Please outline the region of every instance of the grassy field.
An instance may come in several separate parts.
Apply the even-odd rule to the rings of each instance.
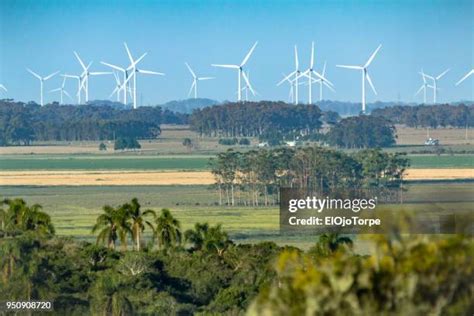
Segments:
[[[23,197],[30,203],[39,203],[51,215],[58,234],[93,241],[95,237],[90,234],[90,230],[103,205],[108,204],[115,206],[128,201],[133,197],[137,197],[144,207],[159,210],[163,208],[169,208],[172,212],[182,223],[184,229],[192,227],[194,223],[206,221],[212,224],[221,223],[230,234],[232,238],[238,242],[254,242],[268,240],[272,240],[281,244],[297,245],[304,248],[313,242],[313,238],[300,236],[288,237],[279,235],[279,213],[277,207],[262,208],[226,207],[216,205],[218,197],[216,193],[205,186],[146,186],[100,187],[85,186],[77,187],[23,187],[4,186],[0,188],[2,197]],[[474,202],[474,189],[471,183],[451,183],[415,184],[409,186],[404,198],[406,203],[394,207],[418,211],[471,210]]]
[[[200,155],[176,155],[172,156],[142,155],[126,156],[122,155],[116,156],[92,155],[2,155],[0,158],[0,170],[6,171],[13,170],[200,170],[207,169],[210,156]],[[412,168],[474,168],[474,155],[432,155],[408,155]]]

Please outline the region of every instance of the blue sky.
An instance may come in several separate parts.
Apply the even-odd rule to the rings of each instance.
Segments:
[[[474,76],[456,88],[453,84],[474,66],[474,4],[473,0],[417,1],[333,1],[251,1],[247,0],[233,1],[98,1],[2,0],[0,5],[0,81],[9,89],[7,96],[21,101],[39,100],[39,82],[24,70],[28,67],[43,75],[59,70],[69,73],[80,73],[80,67],[73,54],[74,49],[87,61],[94,61],[91,71],[107,70],[100,60],[122,65],[129,65],[123,42],[127,42],[134,55],[149,52],[140,66],[145,69],[166,72],[166,77],[139,76],[138,87],[145,105],[186,98],[192,80],[184,64],[185,60],[202,76],[216,76],[216,80],[203,82],[200,86],[199,96],[223,100],[236,98],[236,71],[211,67],[210,63],[239,63],[256,40],[260,42],[248,64],[253,85],[260,95],[258,99],[287,100],[289,89],[285,86],[275,87],[282,73],[293,70],[293,45],[298,44],[301,65],[306,68],[308,63],[311,41],[316,43],[316,70],[327,60],[327,77],[335,84],[336,94],[325,90],[325,98],[360,102],[360,74],[354,71],[335,68],[335,64],[363,64],[379,43],[384,45],[369,69],[378,93],[375,97],[369,90],[367,101],[422,101],[421,96],[413,97],[421,82],[421,78],[417,73],[422,67],[429,74],[437,75],[447,68],[453,68],[439,83],[440,90],[438,101],[474,100]],[[90,99],[106,99],[114,87],[113,77],[95,77],[90,80]],[[59,87],[61,79],[57,77],[45,83],[45,91]],[[72,94],[76,88],[75,82],[69,81],[66,89]],[[58,100],[57,95],[46,94],[46,101]],[[301,93],[302,102],[307,100],[307,87]],[[319,95],[315,86],[313,96]]]

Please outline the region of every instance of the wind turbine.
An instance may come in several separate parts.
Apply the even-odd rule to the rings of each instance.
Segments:
[[[110,98],[115,94],[116,94],[117,102],[120,102],[120,91],[122,87],[118,74],[115,72],[113,72],[114,77],[115,79],[116,85],[114,89],[110,95],[109,98]]]
[[[240,64],[241,65],[225,64],[211,64],[211,66],[225,68],[237,69],[238,71],[238,86],[237,90],[238,102],[242,101],[241,100],[241,77],[243,77],[246,82],[246,83],[250,85],[248,82],[248,80],[243,71],[243,68],[249,59],[254,50],[258,43],[258,41],[256,41]]]
[[[433,103],[436,104],[437,102],[437,91],[439,90],[438,87],[438,80],[442,78],[444,75],[450,71],[449,67],[448,69],[447,69],[437,76],[436,77],[425,74],[426,77],[432,80],[433,84],[432,86],[428,86],[433,89]]]
[[[300,77],[303,76],[307,77],[308,79],[309,92],[308,97],[308,104],[312,104],[312,82],[313,84],[315,78],[312,77],[313,74],[318,78],[322,80],[326,83],[331,86],[333,86],[333,84],[322,75],[317,72],[313,69],[314,63],[314,42],[312,42],[311,51],[310,61],[310,65],[308,69],[301,74]]]
[[[42,77],[36,73],[31,70],[32,69],[27,68],[27,71],[31,73],[34,76],[40,81],[40,105],[42,106],[44,105],[43,92],[44,82],[50,79],[54,76],[60,72],[58,71],[57,71],[45,77]]]
[[[426,75],[422,69],[419,73],[422,77],[423,83],[420,87],[418,91],[415,93],[415,97],[416,96],[423,91],[423,101],[425,105],[427,102],[427,88],[432,86],[429,86],[426,79]]]
[[[130,65],[126,70],[131,72],[132,73],[124,82],[123,88],[125,89],[126,85],[131,78],[133,77],[133,108],[136,109],[137,107],[137,102],[136,98],[137,94],[137,84],[136,86],[137,78],[137,74],[139,73],[153,75],[158,75],[162,76],[166,75],[163,73],[152,71],[139,69],[136,67],[139,62],[148,54],[146,53],[142,54],[137,60],[134,60],[130,51],[127,44],[125,42],[124,45],[131,64]]]
[[[362,113],[366,113],[366,102],[365,83],[366,79],[369,84],[375,95],[377,95],[377,93],[368,72],[368,68],[374,59],[376,55],[382,46],[381,44],[380,44],[375,51],[374,51],[365,64],[366,65],[360,66],[336,65],[336,67],[343,68],[359,70],[361,70],[362,74]]]
[[[77,75],[64,74],[60,76],[62,76],[66,78],[70,78],[75,79],[78,81],[77,91],[76,95],[77,99],[77,104],[81,104],[81,92],[80,94],[81,89],[81,85],[82,79],[81,81],[81,76]]]
[[[69,94],[65,89],[65,85],[67,77],[65,76],[63,76],[63,81],[61,87],[49,91],[50,93],[55,92],[60,92],[60,104],[63,104],[63,94],[67,96],[72,100],[73,100],[71,96]]]
[[[292,96],[292,100],[293,98],[295,104],[298,104],[298,86],[299,86],[298,82],[301,72],[299,68],[299,61],[298,56],[297,47],[295,44],[294,48],[295,64],[295,70],[288,75],[283,78],[277,85],[278,86],[287,81],[291,82],[294,87],[294,99]],[[293,80],[290,80],[291,77],[294,77]]]
[[[74,51],[74,53],[81,66],[83,69],[83,71],[80,77],[81,77],[81,83],[79,92],[79,94],[81,89],[83,89],[85,93],[85,102],[89,102],[89,88],[88,90],[89,84],[89,76],[105,75],[109,75],[113,73],[111,72],[90,72],[89,69],[92,63],[92,62],[89,63],[87,67],[80,57],[76,51]]]
[[[7,88],[2,84],[0,84],[0,89],[6,91],[4,92],[8,92]]]
[[[469,77],[474,74],[474,68],[472,69],[470,70],[472,71],[470,71],[456,83],[456,87],[457,86]]]
[[[253,88],[250,82],[250,75],[249,71],[245,72],[245,70],[242,74],[246,83],[244,87],[243,86],[242,91],[245,91],[245,101],[248,102],[249,100],[248,95],[248,91],[250,91],[254,97],[257,93]]]
[[[320,78],[314,81],[315,83],[319,83],[319,101],[322,101],[323,99],[323,85],[325,86],[333,92],[335,92],[335,90],[327,79],[322,79],[325,78],[326,66],[326,62],[325,60],[322,72],[322,78]]]
[[[127,81],[129,74],[127,70],[127,69],[120,67],[116,65],[101,61],[101,64],[105,65],[114,69],[120,72],[122,72],[123,76],[123,82]],[[127,104],[127,90],[130,92],[130,89],[123,89],[123,103],[126,104]],[[119,91],[118,90],[117,93],[117,97],[119,93]],[[119,101],[119,97],[117,100]],[[113,96],[113,93],[112,94]]]
[[[196,99],[198,95],[198,81],[209,80],[214,79],[214,77],[198,77],[186,61],[185,64],[187,67],[193,78],[193,82],[189,91],[188,96],[190,95],[194,88],[194,98]]]

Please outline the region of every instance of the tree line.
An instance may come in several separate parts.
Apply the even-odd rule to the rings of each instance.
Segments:
[[[54,308],[51,315],[222,315],[260,315],[264,314],[317,315],[350,314],[373,315],[378,314],[405,315],[409,314],[446,315],[472,314],[474,303],[472,256],[474,252],[474,242],[469,236],[407,236],[397,233],[397,228],[389,237],[382,235],[370,238],[374,251],[362,257],[353,251],[353,239],[336,234],[325,234],[315,237],[314,245],[307,250],[265,242],[254,244],[234,244],[221,226],[198,223],[193,228],[183,232],[180,222],[165,208],[159,214],[152,210],[142,210],[137,199],[116,207],[106,206],[97,218],[93,231],[97,236],[97,244],[56,236],[49,216],[37,205],[28,205],[23,199],[8,199],[3,201],[0,211],[0,286],[2,298],[14,301],[52,300]],[[151,231],[150,243],[138,243],[147,229]]]
[[[401,198],[404,173],[409,164],[408,159],[403,154],[383,152],[379,149],[369,149],[360,151],[354,154],[349,154],[339,151],[314,146],[298,148],[284,148],[252,150],[247,152],[238,152],[231,149],[218,155],[210,160],[210,167],[215,179],[215,183],[213,187],[217,190],[219,198],[219,205],[241,205],[254,206],[274,204],[278,203],[279,187],[286,187],[307,189],[318,193],[322,196],[343,197],[361,196],[369,194],[373,196],[378,195],[389,200]]]
[[[428,127],[432,128],[445,127],[454,127],[463,128],[474,125],[474,104],[468,105],[461,104],[457,105],[442,104],[438,105],[401,106],[388,107],[379,109],[374,109],[370,115],[387,118],[394,124],[403,124],[410,127]]]
[[[320,109],[314,105],[294,105],[281,102],[263,101],[259,102],[229,103],[195,110],[190,117],[190,122],[191,128],[202,136],[225,137],[257,137],[277,131],[282,134],[297,133],[304,135],[310,134],[318,132],[322,125],[321,119],[322,113]],[[330,115],[328,119],[334,119],[334,115]]]
[[[29,145],[32,140],[43,141],[112,140],[119,137],[144,138],[156,138],[160,133],[160,124],[169,123],[185,123],[187,119],[186,115],[176,114],[167,110],[163,111],[160,107],[141,107],[135,110],[114,108],[109,106],[83,105],[76,106],[72,105],[61,105],[54,103],[42,107],[35,103],[29,103],[15,102],[11,100],[0,100],[0,145],[17,144]]]

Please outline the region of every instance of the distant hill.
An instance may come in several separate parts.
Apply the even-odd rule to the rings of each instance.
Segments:
[[[196,99],[192,99],[180,100],[170,101],[164,104],[160,105],[163,109],[167,109],[171,111],[180,113],[191,114],[194,109],[199,109],[210,106],[215,105],[221,103],[215,100],[204,98],[198,98]]]

